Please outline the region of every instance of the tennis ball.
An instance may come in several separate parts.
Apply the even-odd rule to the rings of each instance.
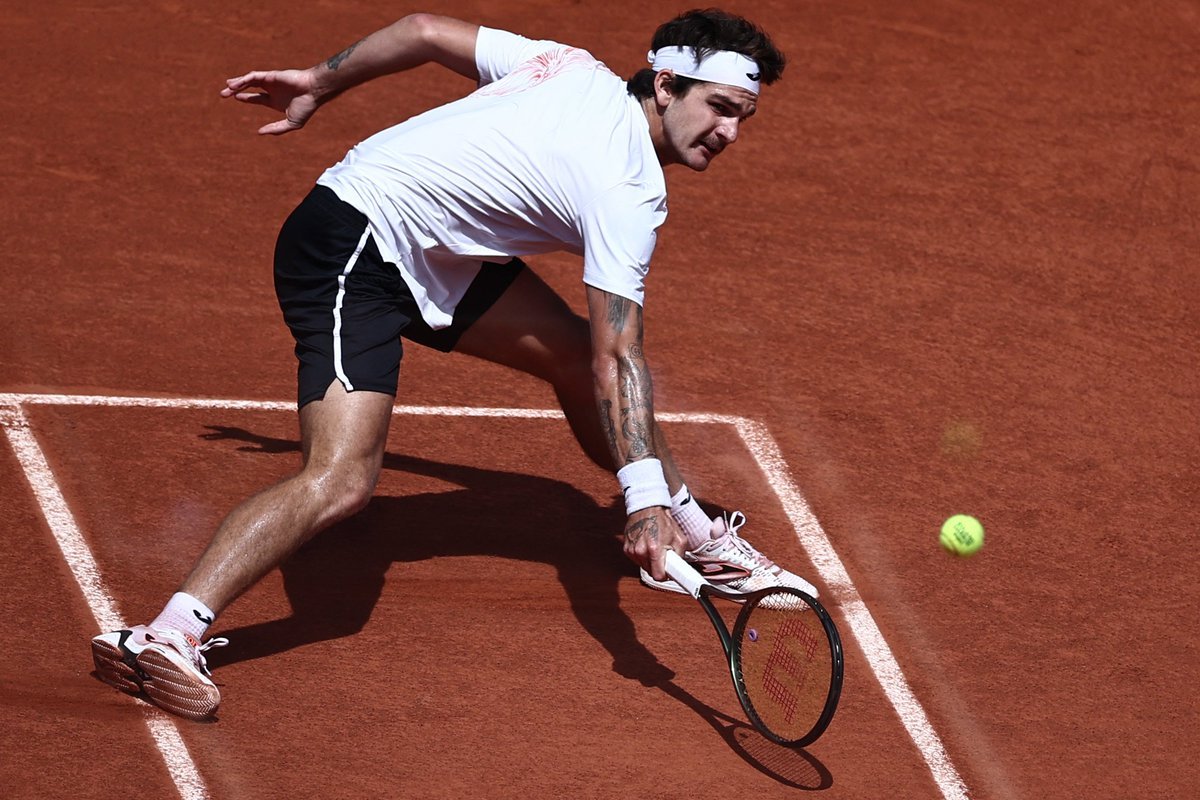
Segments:
[[[954,515],[945,521],[942,526],[939,538],[940,543],[947,551],[960,556],[969,556],[975,553],[983,546],[984,538],[984,529],[980,522],[972,516],[964,515]]]

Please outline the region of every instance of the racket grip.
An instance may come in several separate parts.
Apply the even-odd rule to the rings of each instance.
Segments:
[[[665,567],[668,575],[684,588],[693,598],[698,598],[701,588],[708,583],[701,575],[673,550],[667,550]]]

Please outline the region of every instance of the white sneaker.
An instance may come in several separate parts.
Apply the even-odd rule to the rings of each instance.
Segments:
[[[109,685],[131,694],[142,694],[163,710],[191,719],[202,720],[212,717],[220,702],[220,693],[212,680],[203,653],[209,649],[227,644],[225,638],[213,638],[203,644],[175,629],[134,626],[130,628],[98,635],[92,639],[92,652],[98,678]]]
[[[721,517],[713,522],[713,538],[694,550],[685,552],[684,557],[704,578],[717,587],[733,592],[744,593],[781,586],[794,588],[818,598],[817,589],[810,583],[777,565],[737,534],[747,520],[743,512],[735,511],[727,520]],[[643,568],[640,572],[640,581],[649,588],[688,595],[686,590],[670,578],[660,582],[654,579]]]

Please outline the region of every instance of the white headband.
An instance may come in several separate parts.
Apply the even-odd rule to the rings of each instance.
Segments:
[[[667,69],[679,75],[704,81],[740,87],[758,95],[760,90],[760,69],[756,61],[741,53],[730,51],[709,52],[697,65],[696,51],[693,47],[669,46],[648,53],[648,60],[655,72]]]

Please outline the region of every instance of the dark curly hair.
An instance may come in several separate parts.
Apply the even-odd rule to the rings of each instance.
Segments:
[[[739,16],[714,8],[702,10],[690,10],[659,26],[652,39],[651,49],[655,51],[667,46],[682,46],[695,48],[700,59],[712,52],[727,50],[737,52],[754,59],[760,68],[760,82],[770,84],[781,78],[787,59],[775,46],[767,34],[754,24]],[[642,100],[653,95],[654,70],[647,68],[638,71],[627,82],[627,92]],[[676,76],[673,81],[673,90],[682,97],[698,80],[681,76]]]

